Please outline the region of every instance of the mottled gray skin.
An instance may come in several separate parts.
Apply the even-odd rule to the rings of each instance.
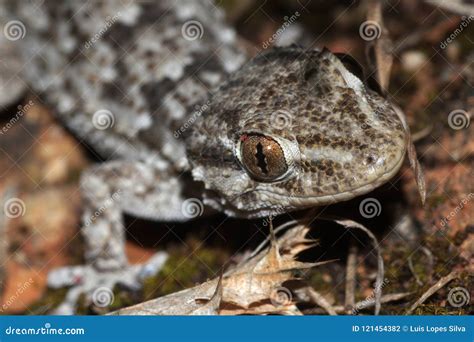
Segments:
[[[329,51],[309,51],[296,47],[275,48],[256,57],[228,79],[210,99],[211,104],[196,124],[187,142],[188,153],[194,178],[204,182],[206,203],[231,215],[251,217],[268,215],[311,206],[323,205],[343,201],[368,192],[385,182],[397,172],[403,160],[407,143],[407,136],[403,123],[387,100],[368,88],[355,76],[349,72],[339,59]],[[239,158],[239,142],[242,135],[255,133],[271,137],[279,141],[285,153],[287,164],[291,166],[286,176],[275,182],[260,182],[255,180],[244,171]]]
[[[70,277],[72,283],[90,294],[93,283],[112,285],[127,268],[138,281],[143,278],[143,269],[129,266],[124,250],[125,236],[122,216],[124,212],[140,217],[165,221],[181,221],[190,219],[185,200],[191,198],[203,198],[205,204],[234,216],[257,217],[347,200],[371,190],[389,179],[400,167],[407,145],[405,127],[388,101],[368,88],[329,51],[308,51],[297,47],[275,48],[264,52],[240,68],[248,58],[238,43],[234,31],[224,23],[222,13],[206,0],[200,2],[188,0],[150,2],[116,1],[56,2],[13,1],[0,5],[2,25],[9,19],[21,20],[26,26],[25,38],[17,41],[17,47],[25,59],[21,77],[51,105],[59,119],[106,160],[84,173],[81,182],[84,199],[83,232],[86,243],[87,272],[68,272],[87,274],[88,282],[77,283],[77,277]],[[283,151],[285,173],[273,181],[259,182],[249,175],[242,164],[241,143],[245,134],[257,134],[268,137]],[[202,36],[194,40],[184,39],[183,28],[192,19],[202,24]],[[93,115],[102,109],[112,113],[114,124],[99,130]],[[50,285],[64,286],[63,271],[50,275]],[[67,306],[61,313],[74,312],[74,298]],[[90,40],[99,32],[103,32],[98,39]]]
[[[237,70],[246,58],[236,43],[235,32],[223,24],[223,13],[209,1],[196,2],[192,0],[148,2],[136,2],[129,0],[110,0],[106,1],[45,1],[36,6],[34,1],[11,1],[7,3],[11,17],[22,21],[26,27],[25,38],[17,41],[25,60],[23,76],[54,108],[61,120],[106,159],[138,159],[153,163],[162,170],[172,165],[182,169],[186,162],[182,143],[173,138],[173,127],[179,127],[193,104],[203,102],[209,92],[223,81],[228,73]],[[110,110],[114,116],[114,126],[106,130],[98,130],[93,124],[92,115],[100,109]],[[187,40],[182,35],[183,24],[191,20],[198,21],[203,27],[201,39]]]

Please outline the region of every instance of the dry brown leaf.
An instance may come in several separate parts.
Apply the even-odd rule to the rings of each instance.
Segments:
[[[412,138],[410,130],[407,123],[406,124],[405,115],[399,107],[394,105],[393,107],[395,111],[403,123],[407,134],[407,153],[410,165],[415,177],[415,182],[416,182],[422,205],[424,205],[426,198],[426,185],[424,176],[423,171],[420,164],[418,160],[416,150]]]
[[[222,279],[222,274],[219,279],[214,293],[210,300],[204,299],[203,298],[204,304],[198,308],[191,311],[188,315],[218,315],[220,306],[222,299],[223,290]],[[196,301],[200,301],[197,298]]]
[[[407,151],[411,169],[413,170],[415,176],[415,180],[418,188],[422,205],[424,205],[426,198],[426,186],[423,172],[420,164],[417,158],[417,155],[415,147],[411,138],[411,135],[408,131],[409,137]]]
[[[378,0],[368,0],[367,23],[375,23],[375,27],[378,34],[376,39],[369,41],[367,57],[372,63],[372,67],[375,67],[378,82],[383,93],[386,94],[388,89],[390,78],[390,74],[393,62],[393,44],[389,36],[388,31],[384,25],[382,13],[382,2]],[[422,204],[425,204],[426,190],[425,181],[421,167],[417,159],[416,151],[413,143],[408,125],[406,123],[404,114],[399,108],[395,108],[400,118],[404,123],[408,138],[407,152],[410,165],[414,173]],[[373,51],[373,56],[375,60],[371,61],[369,50]]]
[[[295,260],[298,253],[313,246],[315,242],[305,237],[309,230],[307,226],[300,224],[290,229],[277,239],[273,238],[270,246],[226,272],[221,280],[215,279],[206,282],[198,286],[116,311],[111,314],[142,315],[173,315],[252,314],[282,314],[297,315],[301,314],[298,308],[294,304],[291,291],[282,285],[287,281],[295,279],[294,270],[305,269],[326,263],[306,263]]]
[[[383,93],[386,93],[389,85],[391,68],[393,63],[393,57],[392,53],[393,49],[393,44],[390,38],[387,30],[384,25],[382,14],[382,3],[377,0],[371,0],[367,2],[368,4],[367,19],[366,23],[374,23],[374,29],[377,35],[376,39],[370,40],[367,49],[367,57],[375,71],[377,80]]]

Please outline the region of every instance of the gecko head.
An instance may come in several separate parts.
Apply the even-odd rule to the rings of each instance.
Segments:
[[[327,50],[306,50],[292,46],[283,48],[274,48],[256,57],[232,75],[210,98],[210,103],[193,125],[186,144],[194,178],[205,185],[205,203],[234,216],[253,217],[276,214],[297,209],[343,201],[368,192],[390,179],[399,169],[406,151],[407,136],[403,119],[397,113],[391,103],[361,80],[357,65],[347,56],[339,57]]]

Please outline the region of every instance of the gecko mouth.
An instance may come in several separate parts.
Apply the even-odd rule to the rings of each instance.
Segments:
[[[229,203],[234,203],[237,198],[241,198],[252,192],[253,193],[257,192],[266,195],[265,197],[272,198],[275,203],[275,206],[261,207],[255,207],[248,211],[242,210],[242,214],[246,212],[248,216],[265,216],[277,209],[281,212],[282,207],[291,210],[303,209],[308,207],[332,204],[339,202],[346,201],[358,196],[368,193],[386,182],[394,176],[399,170],[404,160],[405,153],[404,151],[390,169],[375,179],[356,188],[344,192],[319,196],[306,195],[302,196],[294,195],[289,196],[266,189],[254,189],[251,191],[245,192],[234,197],[232,199]],[[263,210],[263,215],[258,212]]]

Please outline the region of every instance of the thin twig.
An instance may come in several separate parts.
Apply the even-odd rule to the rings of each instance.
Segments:
[[[387,303],[400,300],[412,294],[412,292],[402,292],[404,293],[399,293],[389,294],[382,296],[381,301],[381,303]],[[375,298],[371,298],[364,300],[357,303],[356,304],[354,308],[358,310],[358,311],[372,307],[375,305]]]
[[[433,265],[433,256],[431,252],[428,248],[424,247],[421,247],[420,250],[425,254],[428,259],[428,260],[427,264],[429,269],[428,275],[429,273],[428,279],[428,283],[431,282],[432,277]],[[413,263],[413,258],[411,254],[408,258],[408,265],[411,272],[415,278],[416,281],[418,285],[422,286],[423,284],[419,277],[415,271]]]
[[[384,264],[383,260],[380,246],[377,239],[371,231],[362,225],[352,220],[342,220],[334,219],[335,222],[342,225],[346,228],[355,228],[361,230],[368,235],[372,242],[377,253],[377,263],[378,267],[377,271],[376,280],[374,288],[375,304],[375,315],[378,315],[380,313],[382,292],[384,273]]]
[[[474,5],[468,2],[464,2],[460,0],[452,0],[448,1],[436,0],[427,0],[426,2],[431,4],[437,7],[440,7],[447,10],[459,15],[463,15],[467,16],[474,15]]]
[[[412,255],[411,254],[408,258],[408,265],[409,269],[413,276],[414,276],[415,280],[420,287],[421,285],[422,287],[423,283],[418,276],[414,268]]]
[[[323,220],[333,221],[349,229],[353,228],[361,230],[368,235],[372,242],[377,253],[377,267],[376,280],[374,288],[375,304],[375,315],[378,315],[380,313],[382,292],[384,273],[384,264],[382,256],[381,248],[375,235],[367,228],[361,224],[349,219],[342,219],[336,216],[332,215],[322,215],[318,217]]]
[[[434,261],[432,252],[426,247],[423,246],[420,248],[427,257],[428,259],[427,268],[428,266],[429,270],[428,274],[429,274],[428,278],[428,282],[429,284],[432,280],[433,270]]]
[[[433,131],[434,127],[433,123],[428,123],[425,127],[418,131],[412,134],[412,142],[415,143],[430,135],[431,132]]]
[[[252,258],[260,252],[271,239],[271,238],[270,234],[265,240],[261,242],[259,246],[244,260],[244,262]],[[275,235],[284,229],[285,229],[293,225],[300,223],[296,220],[292,220],[285,223],[274,229],[274,235]]]
[[[406,117],[402,109],[398,106],[393,104],[392,107],[397,115],[401,121],[405,129],[407,137],[407,154],[410,166],[411,169],[415,177],[415,181],[417,185],[417,187],[422,205],[424,205],[426,200],[426,183],[424,177],[423,171],[421,165],[418,160],[416,151],[410,129],[406,121]]]
[[[438,282],[427,290],[410,308],[406,313],[408,315],[412,314],[417,307],[422,304],[431,296],[451,281],[459,276],[459,272],[458,271],[454,271],[452,272],[446,276],[441,278]]]
[[[354,311],[354,309],[361,310],[367,309],[373,307],[375,304],[375,298],[370,298],[356,303],[354,307],[348,312],[347,308],[341,305],[337,306],[333,306],[334,311],[339,314],[350,313]],[[402,293],[397,293],[384,295],[381,299],[381,303],[385,304],[386,303],[398,301],[402,299],[407,297],[413,293],[411,292],[406,292]],[[322,313],[327,311],[325,309],[321,310],[319,309],[314,310],[314,309],[309,312],[309,310],[306,310],[305,313],[310,313],[317,314]]]
[[[316,304],[322,308],[330,315],[337,315],[337,313],[333,306],[329,303],[325,297],[318,292],[312,288],[308,286],[306,289],[306,293],[312,302]]]
[[[357,255],[357,247],[354,243],[350,248],[349,251],[346,268],[346,275],[345,298],[345,305],[347,308],[355,306],[355,297],[356,277]]]

